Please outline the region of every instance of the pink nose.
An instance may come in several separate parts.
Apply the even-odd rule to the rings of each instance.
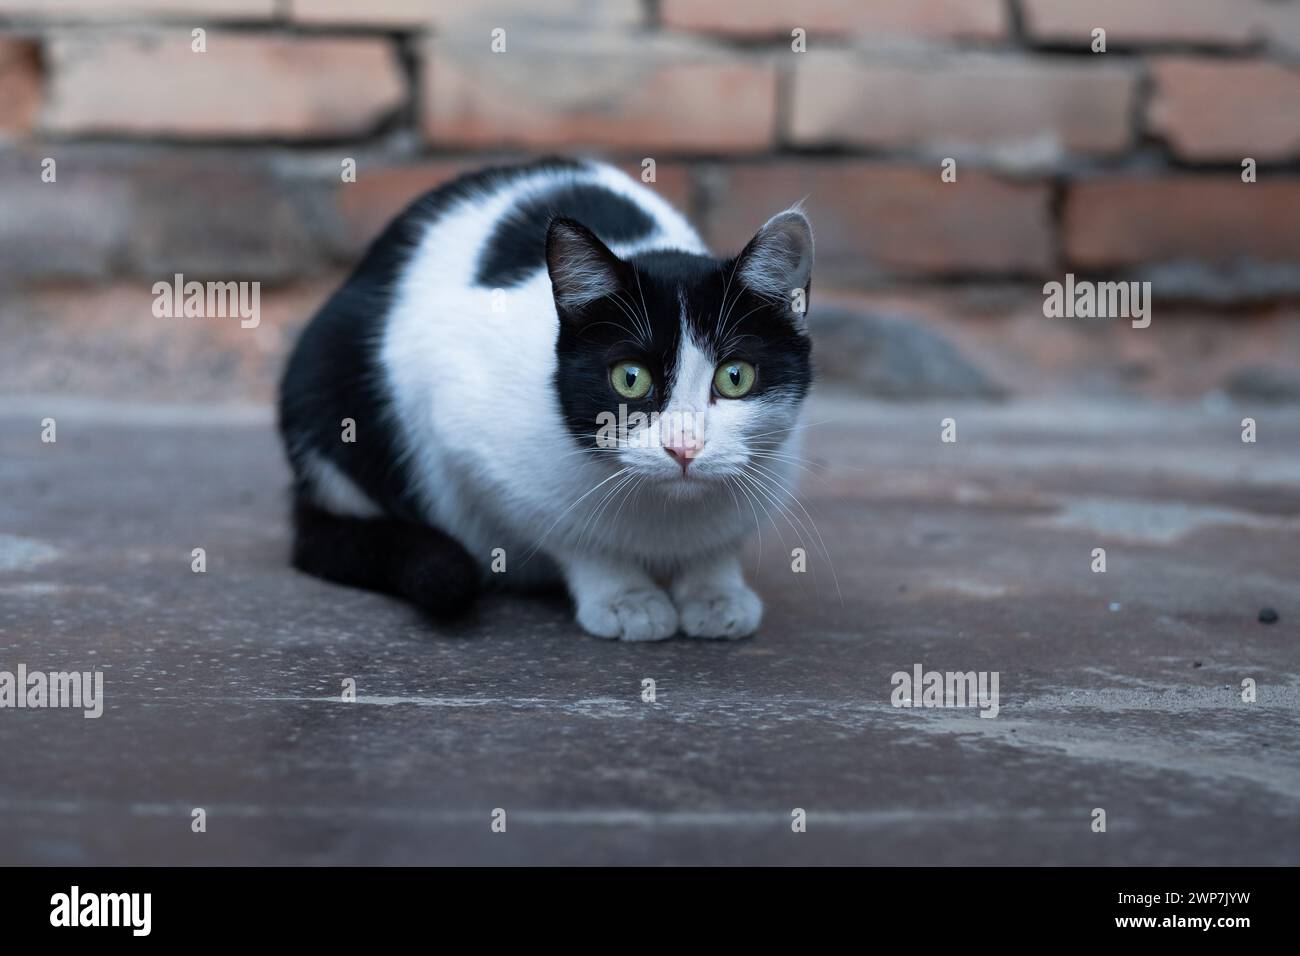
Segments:
[[[681,467],[684,476],[691,461],[700,454],[703,448],[703,444],[676,447],[672,446],[665,446],[666,453],[678,463]]]

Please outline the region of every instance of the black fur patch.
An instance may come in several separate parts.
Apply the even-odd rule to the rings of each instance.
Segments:
[[[578,183],[558,186],[525,203],[497,224],[480,257],[475,280],[478,285],[489,288],[506,288],[521,282],[544,265],[547,230],[552,219],[561,216],[579,221],[608,244],[633,241],[649,235],[655,227],[654,221],[637,204],[600,185]]]
[[[409,600],[439,618],[451,618],[466,609],[476,596],[479,584],[478,572],[471,557],[457,541],[437,529],[396,520],[342,518],[299,502],[295,508],[295,538],[292,563],[299,569],[332,582],[398,596]]]

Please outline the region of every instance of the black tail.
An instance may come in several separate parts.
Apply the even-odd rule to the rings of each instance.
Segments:
[[[471,557],[459,542],[437,529],[390,519],[365,519],[334,516],[299,499],[294,506],[295,534],[292,564],[302,571],[336,583],[386,593],[409,600],[441,618],[449,618],[465,610],[473,602],[479,587],[479,573]]]

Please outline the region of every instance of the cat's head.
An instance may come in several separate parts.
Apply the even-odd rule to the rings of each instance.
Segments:
[[[649,252],[620,259],[592,231],[572,219],[558,218],[549,223],[547,261],[559,321],[556,385],[566,424],[578,443],[675,493],[691,494],[777,462],[772,456],[791,434],[812,376],[806,320],[813,258],[812,230],[803,212],[796,207],[771,218],[736,257],[722,260],[684,252]]]

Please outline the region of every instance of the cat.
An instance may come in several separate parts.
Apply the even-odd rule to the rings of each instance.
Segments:
[[[797,421],[813,377],[807,311],[813,256],[812,226],[798,204],[770,218],[735,258],[715,259],[686,219],[650,188],[605,163],[554,158],[468,174],[420,197],[381,233],[353,273],[305,327],[288,362],[280,387],[280,429],[294,476],[294,566],[324,579],[404,597],[438,617],[455,616],[489,586],[568,586],[579,626],[592,635],[629,641],[749,636],[760,626],[764,605],[743,579],[739,548],[758,522],[789,505],[798,453]]]

